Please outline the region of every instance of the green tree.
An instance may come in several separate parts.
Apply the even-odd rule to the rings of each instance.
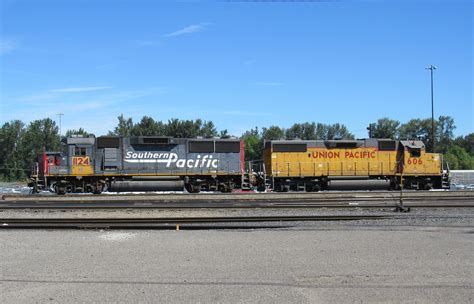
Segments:
[[[156,121],[151,117],[147,116],[143,116],[139,123],[136,124],[131,128],[130,133],[131,136],[163,136],[165,133],[165,128],[164,124],[160,121]]]
[[[377,123],[375,125],[373,136],[375,138],[383,138],[394,139],[398,137],[398,129],[400,125],[400,122],[396,120],[393,120],[389,118],[385,117],[385,118],[378,119]]]
[[[86,131],[82,128],[82,127],[77,130],[73,129],[69,130],[66,131],[65,137],[70,137],[72,135],[81,135],[85,137],[91,135],[95,135]]]
[[[431,132],[432,129],[431,124],[431,119],[412,119],[406,123],[401,125],[399,131],[400,133],[399,138],[402,140],[420,140],[424,142],[426,147],[427,151],[432,151],[432,147]]]
[[[192,120],[188,120],[170,119],[165,127],[165,134],[168,136],[180,138],[194,138],[200,136],[200,132],[202,124],[202,120],[198,119],[196,121]]]
[[[462,135],[454,140],[454,144],[464,148],[470,155],[474,157],[474,133],[471,133],[463,137]]]
[[[262,158],[262,152],[263,148],[262,143],[262,138],[260,133],[257,127],[255,127],[255,128],[245,132],[240,139],[244,140],[245,144],[245,160],[247,161],[254,160],[258,160]]]
[[[133,128],[133,122],[132,118],[125,119],[124,115],[122,113],[118,118],[118,124],[116,128],[115,128],[113,132],[109,132],[109,135],[124,136],[130,136]]]
[[[432,123],[430,118],[425,119],[412,119],[406,123],[401,125],[399,129],[399,138],[403,140],[419,140],[424,141],[427,151],[433,151],[432,132]],[[436,152],[446,153],[449,148],[453,143],[455,126],[453,117],[448,116],[440,116],[438,120],[435,120],[435,144]]]
[[[218,133],[214,124],[212,121],[204,121],[204,123],[202,123],[199,133],[200,136],[207,137],[214,137],[218,135]]]
[[[327,139],[354,139],[354,135],[348,131],[347,127],[342,124],[336,123],[329,126],[327,132]]]
[[[316,124],[315,122],[307,122],[303,123],[297,123],[293,124],[290,128],[286,130],[286,139],[296,139],[309,140],[324,139],[328,136],[329,126],[320,123]]]
[[[284,139],[285,137],[285,130],[277,126],[271,126],[268,128],[262,128],[262,138],[265,140],[271,140]]]
[[[223,138],[227,138],[230,137],[230,136],[227,129],[223,129],[225,130],[221,130],[219,133],[219,137]]]
[[[436,124],[437,129],[436,131],[437,133],[435,147],[437,152],[446,153],[451,145],[453,144],[454,138],[454,131],[456,127],[454,123],[454,119],[449,116],[440,116]]]
[[[23,136],[25,131],[23,122],[19,120],[13,120],[13,121],[5,123],[0,130],[0,179],[9,181],[26,178],[27,170],[24,160],[21,154],[21,145]]]
[[[303,124],[299,123],[294,123],[290,128],[286,129],[286,138],[289,139],[303,139],[304,135],[304,129]]]
[[[354,135],[350,133],[345,125],[337,123],[328,125],[320,123],[313,123],[306,122],[304,123],[297,123],[293,124],[290,128],[286,130],[286,138],[289,139],[315,140],[319,139],[323,140],[332,139],[353,139]]]
[[[465,149],[461,147],[457,146],[451,146],[448,150],[444,156],[444,160],[449,164],[450,169],[455,170],[470,170],[474,169],[474,157],[468,154]]]
[[[329,126],[325,124],[319,123],[316,124],[315,139],[324,140],[326,140],[327,139]]]
[[[54,121],[49,118],[32,121],[27,127],[21,142],[21,154],[28,168],[35,162],[37,161],[37,156],[45,151],[60,151],[60,146],[59,129]]]

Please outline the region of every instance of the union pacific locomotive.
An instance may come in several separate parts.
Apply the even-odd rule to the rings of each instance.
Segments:
[[[317,140],[307,141],[297,140],[285,141],[279,140],[266,142],[263,157],[263,170],[267,176],[266,180],[275,191],[303,190],[310,191],[317,191],[327,188],[330,179],[384,179],[390,181],[390,189],[395,190],[402,186],[409,189],[428,190],[434,188],[449,188],[449,170],[443,170],[443,158],[441,154],[435,153],[426,153],[424,143],[420,141],[412,141],[381,139],[364,139],[362,140]]]
[[[443,169],[442,154],[426,153],[424,144],[420,141],[403,141],[380,139],[348,140],[284,140],[266,141],[264,145],[263,160],[251,161],[246,165],[244,159],[244,142],[236,139],[188,139],[150,136],[140,137],[123,137],[105,136],[96,138],[76,136],[65,139],[63,152],[44,152],[39,158],[29,184],[35,192],[48,189],[59,194],[70,192],[89,192],[98,194],[104,191],[117,192],[140,191],[179,191],[185,189],[192,194],[202,190],[228,192],[237,189],[247,190],[251,189],[281,191],[317,191],[326,189],[330,180],[339,178],[352,179],[361,178],[390,180],[390,189],[409,188],[414,189],[449,188],[449,173]]]

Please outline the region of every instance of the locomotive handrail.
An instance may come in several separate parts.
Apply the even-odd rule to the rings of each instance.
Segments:
[[[312,162],[280,162],[274,163],[274,168],[271,172],[276,176],[313,176],[326,175],[326,176],[335,175],[388,175],[397,173],[397,162],[393,161],[385,162],[379,161],[377,162],[363,162],[368,165],[366,168],[360,169],[360,162],[318,162],[320,163]],[[317,165],[321,167],[320,171],[317,169]],[[419,172],[424,174],[424,171]]]

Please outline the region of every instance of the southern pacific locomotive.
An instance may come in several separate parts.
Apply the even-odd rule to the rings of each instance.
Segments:
[[[49,189],[59,194],[63,194],[67,192],[90,192],[98,194],[105,190],[114,192],[141,191],[182,190],[184,186],[187,191],[193,193],[198,192],[202,189],[229,192],[233,189],[240,187],[242,176],[244,172],[244,147],[242,141],[231,139],[186,139],[163,137],[68,137],[64,143],[66,148],[64,153],[54,152],[45,152],[40,158],[31,184],[35,191],[42,189]]]
[[[380,139],[348,140],[282,140],[268,141],[264,143],[263,160],[251,161],[247,167],[244,160],[244,142],[236,139],[188,139],[164,137],[107,137],[70,137],[64,140],[64,152],[45,152],[40,156],[31,180],[30,185],[35,192],[48,189],[59,194],[70,192],[90,192],[98,194],[104,191],[116,192],[137,191],[168,191],[185,189],[189,192],[196,193],[202,190],[213,191],[230,192],[234,189],[251,189],[281,191],[317,191],[326,189],[330,180],[339,178],[354,179],[364,178],[389,180],[391,189],[407,188],[418,189],[445,188],[449,187],[448,173],[443,170],[442,154],[426,153],[424,144],[420,141],[403,141]]]

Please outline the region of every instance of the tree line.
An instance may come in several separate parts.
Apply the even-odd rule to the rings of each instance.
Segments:
[[[27,177],[33,164],[37,159],[37,155],[43,151],[61,151],[61,140],[59,134],[59,128],[53,120],[47,118],[33,121],[27,124],[19,120],[15,120],[4,123],[0,130],[0,180],[21,180]],[[345,125],[337,123],[333,124],[327,124],[311,122],[294,123],[289,129],[274,125],[260,129],[256,127],[246,131],[238,137],[245,140],[245,148],[246,160],[252,160],[261,159],[265,140],[286,139],[320,140],[341,139],[354,139],[354,136]],[[149,116],[145,116],[135,123],[132,118],[127,118],[120,114],[116,127],[107,134],[113,136],[168,136],[182,138],[209,137],[230,137],[227,130],[218,130],[212,121],[171,119],[167,121],[158,121]],[[444,158],[449,164],[451,169],[474,169],[474,133],[455,138],[454,134],[455,126],[453,118],[446,116],[440,116],[435,122],[435,151],[444,154]],[[382,118],[368,128],[373,138],[418,139],[424,142],[429,152],[434,145],[431,141],[431,119],[413,119],[404,123],[388,118]],[[75,130],[67,130],[64,136],[77,135],[95,135],[82,128]]]

